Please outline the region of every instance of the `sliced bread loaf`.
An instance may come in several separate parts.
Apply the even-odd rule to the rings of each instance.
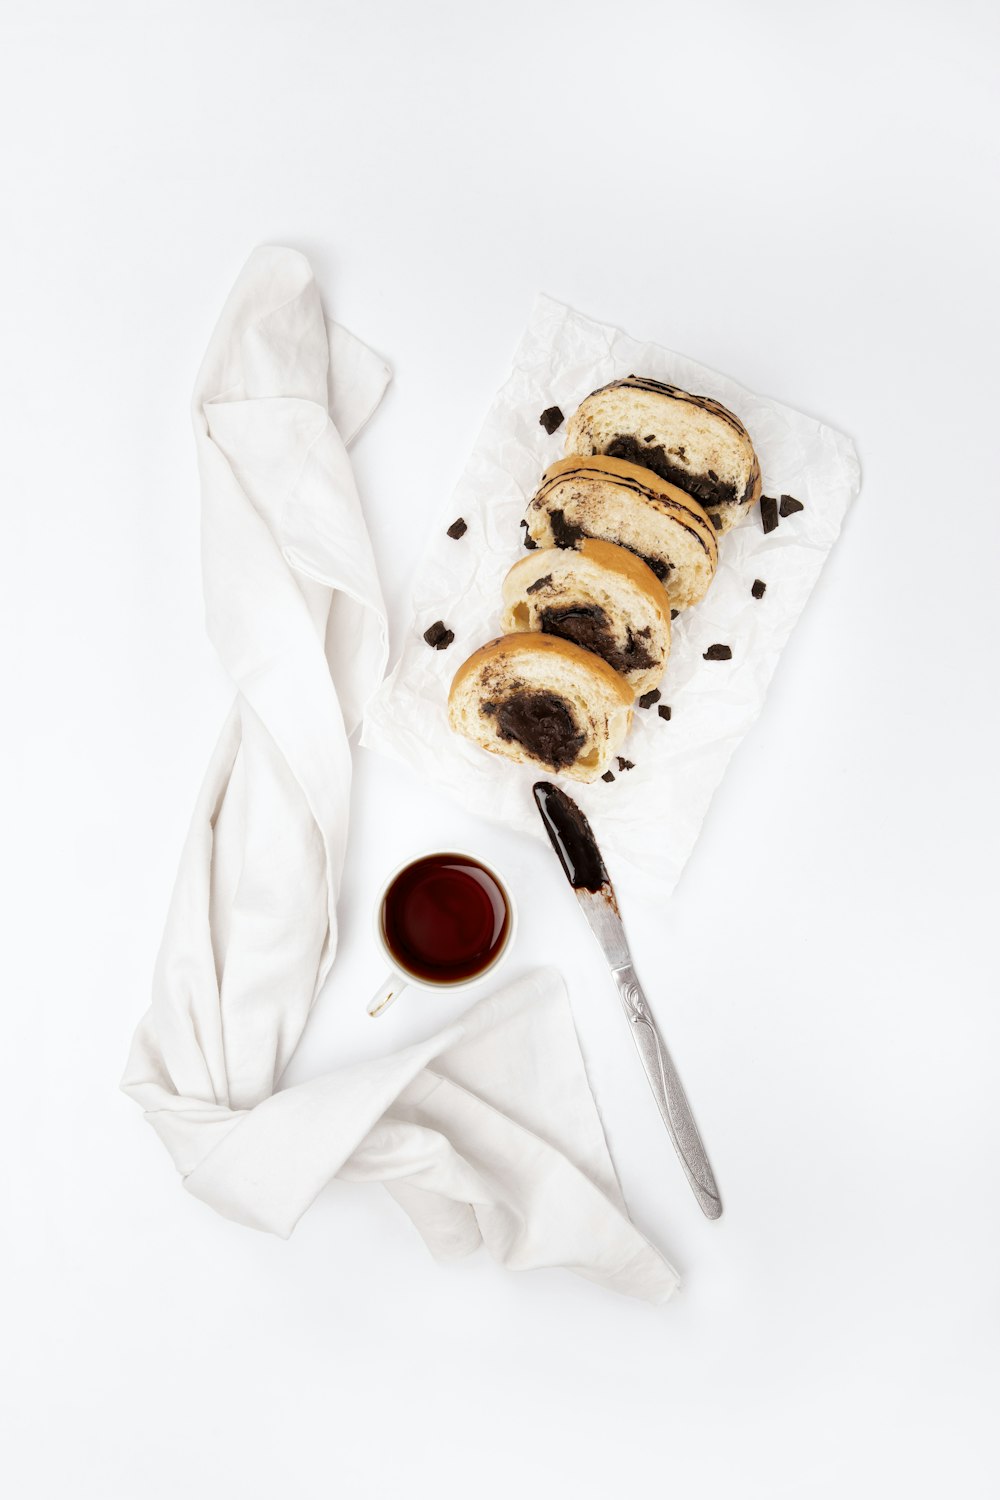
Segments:
[[[632,717],[633,692],[626,681],[600,658],[570,642],[542,633],[520,633],[497,638],[475,652],[457,671],[449,693],[448,714],[451,727],[482,748],[520,763],[539,765],[581,781],[591,782],[604,773],[625,739]]]
[[[606,454],[644,467],[694,497],[709,515],[718,532],[724,533],[760,499],[761,479],[759,463],[746,428],[734,414],[718,402],[651,379],[633,375],[603,387],[587,396],[567,423],[565,453],[570,454]]]
[[[701,506],[683,491],[641,467],[615,458],[571,456],[550,466],[526,513],[527,536],[538,546],[570,547],[586,537],[612,542],[637,555],[662,582],[671,607],[682,610],[700,600],[710,584],[718,562],[716,532]]]
[[[642,560],[615,544],[598,540],[583,540],[576,549],[545,548],[530,552],[511,568],[503,582],[503,629],[507,632],[535,631],[570,641],[600,656],[627,680],[636,696],[659,685],[670,649],[670,603],[662,584]]]

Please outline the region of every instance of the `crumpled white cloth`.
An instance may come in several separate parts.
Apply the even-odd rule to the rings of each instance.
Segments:
[[[193,410],[202,487],[204,588],[209,633],[238,690],[194,810],[155,971],[152,1004],[137,1029],[123,1082],[169,1150],[188,1190],[229,1218],[284,1236],[331,1178],[382,1182],[412,1218],[435,1257],[463,1256],[481,1243],[509,1268],[564,1266],[620,1292],[663,1302],[677,1286],[677,1275],[628,1219],[589,1085],[561,978],[544,970],[478,1002],[457,1022],[420,1045],[283,1090],[277,1087],[333,961],[337,939],[336,904],[346,844],[351,768],[348,737],[386,666],[386,619],[376,571],[345,446],[377,405],[389,375],[383,363],[352,336],[326,321],[308,262],[293,251],[266,247],[253,253],[229,297],[198,377]]]

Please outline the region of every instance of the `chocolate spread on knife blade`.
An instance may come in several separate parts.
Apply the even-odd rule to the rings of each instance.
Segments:
[[[618,672],[641,670],[654,665],[654,659],[628,627],[624,648],[616,646],[605,612],[599,605],[578,605],[566,607],[546,606],[540,613],[540,628],[544,633],[568,640],[601,657]]]
[[[610,887],[610,880],[588,820],[574,801],[552,783],[541,781],[534,784],[533,793],[551,843],[573,888],[596,892],[605,886]]]
[[[518,742],[535,758],[558,770],[572,763],[585,742],[585,735],[577,730],[573,716],[566,700],[556,694],[542,691],[528,691],[514,694],[499,706],[496,713],[497,733],[502,740]]]

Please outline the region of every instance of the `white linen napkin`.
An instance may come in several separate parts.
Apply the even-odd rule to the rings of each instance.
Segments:
[[[122,1087],[142,1106],[193,1194],[240,1223],[285,1235],[331,1178],[384,1182],[440,1259],[464,1255],[481,1243],[511,1269],[563,1265],[613,1289],[659,1303],[672,1294],[677,1274],[629,1222],[589,1085],[562,981],[547,969],[480,1001],[453,1025],[419,1045],[281,1091],[279,1083],[333,962],[337,942],[336,905],[346,844],[351,768],[348,738],[386,666],[386,613],[345,445],[375,409],[389,376],[383,362],[344,330],[327,325],[308,262],[290,249],[254,251],[230,295],[198,376],[193,411],[202,487],[203,568],[208,630],[238,693],[209,766],[185,845],[154,976],[152,1004],[136,1031]]]

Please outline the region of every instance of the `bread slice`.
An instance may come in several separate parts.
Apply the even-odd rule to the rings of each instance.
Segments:
[[[760,466],[747,430],[733,413],[716,401],[646,378],[633,375],[606,385],[585,398],[566,426],[566,454],[606,454],[644,467],[688,493],[702,505],[721,534],[731,528],[761,498]]]
[[[624,740],[631,723],[633,694],[627,682],[600,658],[570,642],[542,633],[519,633],[498,638],[479,649],[458,669],[449,693],[448,714],[451,727],[482,748],[520,763],[542,766],[577,780],[590,782],[605,773]]]
[[[686,608],[702,599],[715,573],[718,557],[716,532],[702,508],[689,495],[645,469],[615,458],[570,456],[550,466],[526,511],[527,536],[538,546],[573,546],[584,538],[595,538],[615,543],[640,557],[662,582],[671,607]]]
[[[663,675],[670,647],[670,602],[660,581],[642,560],[615,544],[598,540],[583,540],[576,549],[543,548],[530,552],[510,569],[503,582],[504,632],[535,631],[570,641],[598,655],[623,676],[636,696],[657,686]]]

